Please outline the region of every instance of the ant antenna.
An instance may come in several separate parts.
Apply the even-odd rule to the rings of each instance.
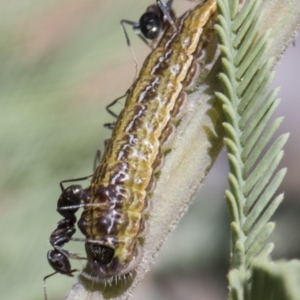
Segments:
[[[121,20],[121,26],[126,39],[127,46],[128,46],[132,57],[134,61],[135,67],[135,75],[133,81],[134,82],[138,76],[138,62],[133,50],[132,49],[129,38],[123,23],[124,20]]]
[[[177,28],[173,20],[173,19],[170,14],[171,8],[171,7],[173,0],[169,0],[167,3],[163,0],[157,0],[157,4],[160,8],[164,15],[167,19],[169,23],[173,28],[175,32],[177,32]]]
[[[128,90],[125,94],[119,97],[114,100],[109,104],[106,107],[106,111],[115,118],[118,118],[118,115],[114,112],[111,110],[111,107],[115,105],[119,100],[127,96],[128,92]],[[104,127],[109,129],[111,130],[115,129],[114,128],[115,123],[106,123],[105,122]]]

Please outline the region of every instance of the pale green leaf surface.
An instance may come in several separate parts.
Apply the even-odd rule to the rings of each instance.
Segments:
[[[237,32],[236,36],[235,36],[233,44],[234,48],[238,48],[241,47],[240,42],[247,37],[247,33],[249,29],[253,22],[255,22],[258,17],[258,11],[261,4],[261,0],[259,0],[254,2],[248,1],[246,1],[244,6],[242,10],[237,17],[238,19],[240,16],[240,20],[235,24],[233,20],[232,28],[234,32],[238,31]],[[247,16],[243,18],[244,14],[245,15]],[[240,24],[240,26],[236,25]]]
[[[263,173],[270,167],[273,162],[273,161],[279,154],[279,150],[283,147],[287,140],[288,136],[289,135],[282,135],[277,139],[276,143],[275,143],[271,146],[263,157],[255,167],[253,171],[249,174],[248,179],[247,179],[243,188],[243,192],[246,194],[250,191],[262,176]]]
[[[259,24],[261,21],[262,16],[260,15],[259,15],[256,22],[253,22],[250,27],[245,38],[245,40],[240,48],[239,48],[234,60],[234,64],[237,65],[239,65],[246,54],[252,42],[252,41],[255,37],[259,28]]]
[[[220,77],[224,94],[217,93],[218,98],[223,104],[223,108],[227,122],[223,123],[226,137],[225,142],[228,149],[228,158],[230,169],[229,179],[230,191],[226,193],[229,205],[233,206],[230,210],[236,226],[240,226],[241,230],[234,230],[243,234],[238,240],[235,233],[232,237],[232,247],[231,251],[232,259],[231,268],[237,268],[246,269],[254,257],[264,248],[265,242],[274,229],[274,224],[268,221],[284,197],[280,195],[272,199],[286,172],[284,169],[274,175],[275,169],[271,167],[274,161],[279,160],[282,156],[281,151],[289,135],[281,135],[276,141],[271,144],[263,156],[263,152],[268,145],[281,121],[276,121],[268,126],[268,122],[279,102],[276,98],[278,90],[271,91],[265,98],[264,95],[268,88],[270,70],[274,60],[266,55],[272,46],[271,29],[259,35],[258,29],[263,18],[259,16],[261,9],[261,1],[248,0],[235,18],[234,14],[229,17],[230,4],[226,1],[219,0],[217,4],[220,8],[219,25],[215,27],[220,39],[222,57],[223,73]],[[268,173],[267,180],[261,180],[264,173]],[[247,202],[247,196],[253,192],[251,200]],[[255,193],[256,185],[258,186],[259,192]],[[229,3],[235,2],[234,6],[238,5],[236,0]],[[271,168],[273,172],[268,172]]]
[[[245,266],[248,267],[250,263],[253,259],[255,257],[261,252],[265,243],[265,242],[274,230],[275,228],[275,224],[276,223],[270,222],[266,224],[256,236],[255,239],[251,245],[246,252],[246,256],[245,261],[246,261]],[[274,212],[273,210],[272,214]]]
[[[270,256],[272,251],[273,251],[274,247],[274,243],[267,243],[264,247],[260,252],[260,255],[264,257],[266,257]]]
[[[240,128],[244,128],[249,120],[249,118],[256,114],[256,111],[264,109],[264,107],[268,108],[274,101],[280,88],[276,88],[265,98],[263,102],[264,106],[260,105],[258,105],[259,103],[260,98],[257,99],[257,95],[251,99],[254,99],[252,100],[241,114],[241,117],[239,122],[239,126]],[[265,109],[261,114],[257,116],[257,118],[262,116],[261,115],[267,110]],[[253,128],[251,127],[247,127],[250,128],[249,131]],[[248,135],[250,134],[249,132]]]
[[[231,287],[231,299],[237,299],[241,300],[245,299],[250,300],[298,300],[300,297],[300,262],[295,260],[289,261],[281,261],[271,262],[266,256],[261,254],[261,255],[253,260],[250,267],[250,274],[248,274],[249,281],[245,281],[245,273],[237,270],[230,271],[228,277]],[[271,244],[268,244],[264,250],[266,252],[270,252]]]
[[[246,140],[251,138],[251,133],[254,138],[254,139],[252,143],[250,143],[251,147],[253,147],[255,140],[259,137],[261,133],[264,129],[266,124],[270,119],[273,113],[281,101],[278,99],[274,101],[269,101],[272,103],[267,102],[267,101],[263,103],[260,110],[255,114],[253,116],[252,122],[249,122],[248,126],[246,126],[241,136],[241,144],[244,145],[249,141]]]
[[[252,248],[254,244],[253,242],[255,239],[255,243],[257,243],[257,235],[261,232],[263,231],[263,227],[265,227],[264,230],[270,230],[268,231],[272,232],[275,226],[275,223],[269,222],[266,224],[262,222],[258,223],[257,223],[251,232],[248,236],[246,241],[245,242],[245,246],[247,253],[248,251],[248,250]],[[274,226],[270,228],[269,228],[271,225],[272,223]],[[249,257],[248,253],[247,254]]]
[[[284,118],[277,118],[271,126],[269,126],[258,141],[248,158],[247,163],[247,167],[248,168],[243,171],[246,173],[251,169],[266,146],[270,141],[277,129],[283,119]],[[242,157],[244,153],[244,151],[243,150]]]
[[[255,186],[255,189],[252,189],[250,193],[247,195],[247,199],[245,204],[244,207],[244,214],[248,214],[250,208],[254,203],[257,199],[257,198],[260,194],[269,181],[278,165],[280,162],[283,156],[283,151],[281,151],[277,156],[272,163],[269,168],[266,169],[261,178]]]
[[[272,66],[274,60],[269,60],[264,66],[264,67],[259,70],[256,76],[256,80],[251,83],[248,88],[244,95],[241,98],[241,100],[238,107],[238,111],[241,115],[246,108],[250,101],[254,98],[254,99],[258,98],[261,99],[264,94],[275,76],[275,72],[271,72],[270,70]],[[269,74],[269,76],[265,75]]]
[[[257,41],[251,48],[250,44],[251,50],[248,54],[242,58],[244,59],[240,61],[239,67],[238,67],[235,75],[237,80],[241,80],[242,79],[244,83],[247,87],[249,82],[253,76],[256,71],[257,73],[257,66],[263,61],[265,57],[265,53],[266,53],[269,46],[267,43],[270,33],[270,31],[260,37]],[[247,39],[248,37],[246,36],[243,38]],[[237,66],[236,62],[233,63]],[[248,81],[245,84],[244,81]],[[248,72],[245,74],[246,70]],[[241,77],[244,75],[244,78]],[[237,54],[238,56],[238,51]]]
[[[234,196],[231,192],[232,191],[226,190],[225,193],[228,204],[230,216],[231,216],[231,220],[233,220],[233,222],[237,222],[239,214],[236,200]]]

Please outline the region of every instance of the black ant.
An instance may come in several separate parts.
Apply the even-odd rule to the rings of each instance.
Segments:
[[[147,40],[154,40],[160,35],[161,31],[164,31],[170,24],[174,28],[175,32],[177,30],[173,18],[176,16],[171,8],[173,0],[170,0],[166,2],[163,0],[156,0],[157,4],[152,5],[147,8],[145,13],[141,16],[139,22],[136,22],[128,20],[121,20],[120,22],[126,38],[127,45],[130,47],[130,43],[129,38],[124,25],[125,24],[131,25],[134,31],[139,31],[138,35],[148,46],[152,47]]]
[[[134,54],[132,50],[129,38],[127,32],[125,28],[125,24],[131,25],[134,31],[139,31],[138,36],[152,49],[152,45],[146,39],[154,41],[158,37],[162,31],[163,31],[170,25],[174,28],[175,32],[177,30],[174,22],[175,14],[171,8],[173,0],[169,0],[166,2],[163,0],[156,0],[157,4],[153,4],[147,8],[145,13],[141,16],[139,22],[136,22],[124,19],[120,21],[126,40],[128,46],[135,62],[136,68],[136,75],[137,73],[137,62]],[[123,95],[116,99],[108,105],[106,107],[107,112],[111,115],[116,118],[119,116],[111,110],[111,107],[115,105],[118,101],[123,98],[127,95],[128,91]],[[114,123],[105,123],[104,127],[112,130],[114,127]]]
[[[81,206],[81,202],[87,202],[90,194],[88,189],[83,189],[81,185],[72,185],[66,188],[63,187],[63,183],[84,180],[92,176],[62,181],[60,185],[62,192],[57,202],[57,212],[65,218],[59,221],[57,227],[50,236],[50,244],[55,249],[48,251],[47,256],[48,262],[55,271],[55,272],[44,277],[44,292],[45,300],[47,300],[46,285],[46,279],[58,273],[73,277],[73,273],[79,270],[75,269],[71,269],[69,258],[78,259],[86,259],[74,253],[63,249],[64,244],[72,240],[72,237],[76,231],[75,225],[77,220],[75,214]]]

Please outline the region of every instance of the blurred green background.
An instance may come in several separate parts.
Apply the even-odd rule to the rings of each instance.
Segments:
[[[61,217],[55,212],[57,200],[60,194],[59,181],[91,174],[96,149],[103,149],[104,139],[109,137],[110,131],[103,128],[103,124],[113,120],[104,109],[107,104],[124,93],[134,78],[134,65],[119,24],[122,18],[137,20],[148,5],[155,1],[121,0],[110,1],[106,0],[13,0],[0,2],[0,136],[1,140],[0,155],[0,214],[0,298],[7,300],[28,300],[43,299],[42,278],[53,271],[46,261],[46,254],[51,248],[47,239]],[[226,299],[226,274],[228,262],[229,230],[227,211],[223,195],[227,184],[227,170],[226,157],[223,153],[208,177],[194,204],[173,235],[164,246],[153,271],[149,273],[137,292],[134,299],[178,300],[185,299],[204,299],[209,300]],[[299,79],[300,61],[298,40],[295,47],[290,47],[278,67],[276,83],[282,86],[281,96],[283,100],[277,114],[286,116],[281,132],[291,131],[292,135],[287,145],[283,164],[290,169],[281,188],[286,191],[286,200],[274,218],[278,225],[272,240],[276,243],[274,257],[300,257],[300,246],[298,233],[300,209],[299,192],[300,147],[299,134],[300,88]],[[73,280],[65,276],[57,275],[47,281],[49,300],[62,299]],[[131,42],[140,63],[150,50],[129,30]],[[181,12],[192,5],[186,1],[175,1],[174,5],[176,12]],[[69,243],[64,248],[84,254],[82,243]],[[73,262],[74,267],[81,268],[80,263]]]

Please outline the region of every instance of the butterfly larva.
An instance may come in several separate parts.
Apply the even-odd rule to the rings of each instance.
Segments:
[[[101,162],[92,178],[90,196],[79,221],[78,226],[87,239],[85,245],[88,261],[86,269],[82,275],[96,281],[126,274],[136,267],[140,260],[142,253],[139,240],[145,235],[145,216],[149,210],[148,199],[155,182],[155,174],[161,166],[164,152],[174,131],[174,120],[179,119],[181,110],[186,97],[184,90],[189,88],[197,72],[196,63],[199,52],[207,38],[202,35],[205,27],[211,28],[210,22],[216,9],[216,0],[209,0],[205,4],[196,6],[194,10],[188,12],[175,21],[176,31],[171,27],[165,33],[158,45],[145,61],[138,77],[128,91],[125,106],[119,116]]]

